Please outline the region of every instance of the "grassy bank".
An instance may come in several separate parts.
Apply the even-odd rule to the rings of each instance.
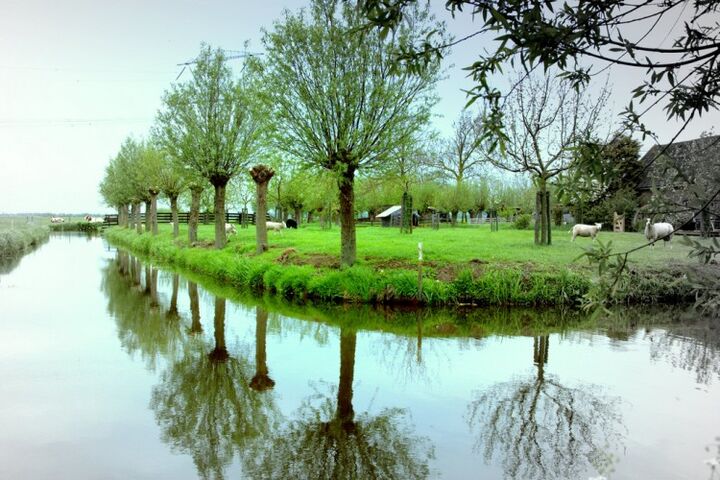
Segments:
[[[424,250],[422,303],[432,305],[557,305],[577,303],[591,286],[594,271],[581,261],[574,261],[590,241],[573,243],[556,233],[556,246],[538,248],[532,244],[532,232],[515,230],[492,232],[483,227],[436,230],[418,229],[412,236],[399,234],[396,229],[362,228],[358,230],[358,263],[352,268],[340,269],[335,251],[339,243],[339,232],[312,226],[280,233],[270,232],[270,250],[261,256],[254,255],[254,229],[239,229],[222,251],[187,245],[182,234],[178,240],[173,240],[168,225],[163,225],[159,236],[139,235],[133,231],[115,228],[106,232],[107,238],[115,244],[169,265],[174,265],[212,277],[235,288],[267,292],[288,299],[348,303],[387,304],[416,303],[418,298],[417,241],[423,241]],[[641,251],[631,262],[633,280],[619,296],[618,301],[627,303],[690,302],[693,298],[692,286],[684,273],[692,267],[682,244],[672,250],[660,247]],[[641,234],[605,234],[605,239],[629,248],[643,242]],[[200,239],[210,242],[212,236],[212,225],[200,227]]]
[[[328,302],[341,302],[383,304],[416,303],[418,298],[418,274],[415,266],[398,258],[385,258],[374,262],[366,260],[351,268],[340,269],[326,258],[329,254],[321,252],[287,255],[287,250],[273,246],[270,252],[261,256],[252,255],[252,245],[234,237],[223,251],[195,247],[191,248],[173,240],[165,229],[159,236],[139,235],[132,231],[114,228],[106,232],[107,238],[113,243],[156,260],[210,276],[236,288],[247,288],[301,301],[310,299]],[[536,268],[530,265],[471,263],[437,261],[427,263],[423,269],[423,282],[422,303],[433,305],[448,305],[460,303],[471,303],[481,305],[552,305],[575,302],[588,290],[588,281],[580,275],[566,269]],[[284,237],[307,232],[303,230],[282,233]],[[312,235],[320,236],[328,232],[306,230]]]
[[[92,223],[82,220],[83,221],[61,223],[57,224],[51,224],[50,229],[55,232],[74,232],[95,233],[99,233],[102,229],[102,224]]]
[[[0,256],[5,257],[12,257],[20,255],[22,252],[47,240],[49,233],[47,226],[31,223],[25,223],[21,221],[4,221],[0,223]]]

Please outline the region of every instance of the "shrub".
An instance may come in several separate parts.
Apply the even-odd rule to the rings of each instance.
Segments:
[[[516,229],[520,229],[524,230],[529,228],[531,223],[531,216],[528,214],[521,214],[516,217],[514,222],[514,226]]]

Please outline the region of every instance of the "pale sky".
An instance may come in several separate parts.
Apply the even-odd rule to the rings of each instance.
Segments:
[[[0,0],[0,213],[33,212],[72,213],[111,212],[103,203],[97,189],[106,165],[127,135],[144,136],[150,129],[163,93],[181,71],[175,64],[194,58],[202,42],[231,50],[242,50],[244,40],[251,40],[250,51],[262,51],[260,28],[270,28],[285,7],[293,10],[308,4],[308,0],[242,1],[161,0],[153,1],[45,0]],[[436,108],[435,128],[446,135],[466,100],[462,90],[473,86],[461,68],[471,63],[483,47],[482,40],[472,40],[457,47],[447,60],[448,76],[439,86],[440,102]],[[628,101],[630,89],[638,85],[641,79],[639,71],[616,72],[609,77],[613,87],[611,114],[620,111]],[[473,31],[472,19],[464,13],[453,20],[443,9],[444,1],[436,0],[432,6],[439,18],[447,20],[450,33],[458,37]],[[660,109],[646,119],[647,125],[658,133],[661,141],[670,141],[678,126],[668,123]],[[680,140],[694,138],[720,121],[717,111],[695,122],[681,135]]]

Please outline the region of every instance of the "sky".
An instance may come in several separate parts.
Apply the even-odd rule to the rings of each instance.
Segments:
[[[123,139],[129,135],[141,138],[149,132],[163,93],[181,72],[177,64],[194,58],[202,42],[230,50],[242,50],[244,41],[249,39],[251,52],[262,52],[261,28],[269,29],[285,8],[295,10],[308,4],[308,0],[243,1],[169,0],[111,2],[92,0],[21,0],[2,0],[0,20],[0,213],[40,212],[63,213],[110,213],[97,191],[108,160],[116,154]],[[487,45],[487,39],[477,38],[458,45],[446,59],[447,76],[438,87],[439,100],[432,126],[443,135],[451,134],[452,123],[466,103],[465,90],[473,85],[461,68],[470,64]],[[629,91],[642,81],[640,71],[611,71],[608,79],[613,93],[607,117],[613,122],[630,97]],[[477,26],[469,15],[462,14],[453,19],[443,10],[444,1],[434,0],[431,5],[438,18],[447,21],[449,33],[459,38],[473,31]],[[646,124],[657,132],[661,142],[671,140],[679,126],[666,120],[660,109],[648,116]],[[717,111],[686,128],[679,140],[691,139],[720,121]],[[674,26],[659,24],[658,43],[667,42],[668,30]],[[653,144],[645,142],[644,150]]]

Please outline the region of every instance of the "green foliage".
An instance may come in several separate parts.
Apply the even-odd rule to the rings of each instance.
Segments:
[[[527,214],[521,214],[516,216],[514,223],[514,228],[522,230],[530,228],[532,220],[531,215]]]
[[[366,227],[357,231],[364,243],[360,251],[361,263],[351,268],[339,269],[328,248],[340,234],[337,230],[323,230],[316,226],[307,226],[270,236],[270,251],[258,256],[245,247],[255,241],[252,229],[238,231],[226,248],[218,251],[200,247],[190,248],[172,239],[169,226],[162,225],[158,237],[119,228],[105,230],[110,241],[157,260],[209,276],[235,289],[263,291],[299,301],[311,300],[357,303],[416,303],[418,298],[417,267],[417,241],[423,241],[426,262],[423,267],[423,303],[430,305],[476,304],[481,305],[547,305],[574,304],[584,297],[595,305],[603,304],[603,292],[614,291],[611,302],[689,302],[694,279],[683,277],[693,264],[668,266],[673,260],[690,251],[690,247],[676,244],[674,250],[658,248],[641,250],[629,257],[623,278],[613,287],[613,273],[618,269],[616,257],[605,258],[614,246],[625,248],[644,244],[640,234],[604,234],[613,241],[611,246],[595,241],[597,251],[588,254],[582,249],[586,242],[571,243],[566,231],[556,237],[556,246],[540,248],[527,243],[533,233],[503,225],[499,232],[491,233],[488,226],[434,230],[426,228],[415,229],[412,239],[403,235],[396,229]],[[288,247],[297,250],[294,261],[281,263],[278,258]],[[590,268],[572,261],[582,252],[582,258],[594,258]],[[200,229],[200,240],[212,238],[212,228],[208,226]],[[602,264],[602,273],[595,280],[592,268],[597,268],[598,262]]]

